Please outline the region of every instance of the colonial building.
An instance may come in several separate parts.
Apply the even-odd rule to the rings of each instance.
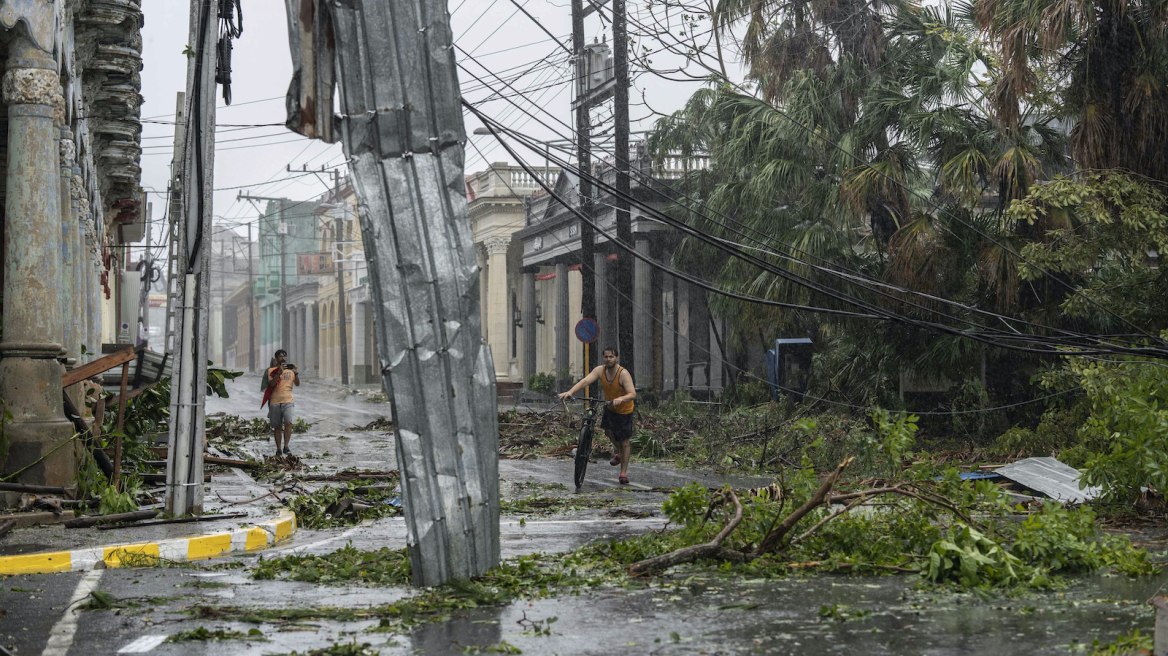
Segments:
[[[621,354],[622,362],[634,375],[638,388],[665,393],[684,388],[701,394],[723,388],[724,351],[718,346],[724,323],[709,316],[705,290],[690,285],[638,259],[634,260],[634,297],[621,299],[615,283],[615,261],[632,256],[612,243],[607,235],[616,236],[614,197],[603,189],[594,190],[594,216],[598,227],[593,263],[580,262],[580,220],[574,212],[550,194],[534,194],[526,208],[524,226],[513,237],[522,244],[518,322],[536,329],[522,334],[522,379],[527,380],[536,373],[554,374],[563,387],[583,375],[583,345],[572,332],[580,315],[582,275],[595,275],[597,318],[600,330],[596,348],[617,345],[617,311],[620,303],[634,306],[633,354]],[[649,207],[664,208],[673,196],[671,182],[681,176],[683,161],[669,160],[666,167],[654,167],[638,143],[632,160],[631,195]],[[679,241],[678,235],[635,206],[630,211],[635,250],[658,262],[668,263]],[[555,180],[554,195],[578,209],[580,205],[579,179],[566,171]],[[607,163],[596,163],[594,173],[610,185],[615,185],[616,171]],[[704,161],[693,161],[692,166],[704,166]]]
[[[522,244],[512,236],[524,227],[526,199],[543,188],[523,168],[505,163],[493,163],[488,169],[466,176],[466,189],[469,213],[480,271],[480,307],[483,338],[491,347],[498,388],[503,392],[523,386],[525,382],[523,356],[520,345],[526,325],[519,321],[518,310],[522,292]],[[558,169],[550,168],[543,171],[550,179],[559,174]]]
[[[140,137],[141,8],[138,1],[0,0],[0,50],[5,58],[0,126],[3,208],[3,335],[0,341],[0,395],[13,418],[4,426],[10,449],[0,473],[22,472],[14,481],[58,486],[73,484],[77,461],[74,448],[61,448],[76,432],[63,412],[62,379],[65,370],[101,354],[101,344],[117,334],[117,321],[136,326],[137,317],[118,317],[115,304],[120,271],[126,268],[126,243],[133,240],[121,226],[141,224]],[[70,389],[72,403],[81,404],[77,386]]]

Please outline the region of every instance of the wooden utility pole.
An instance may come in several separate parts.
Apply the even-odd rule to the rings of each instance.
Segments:
[[[614,164],[617,172],[615,184],[617,193],[614,201],[616,216],[616,237],[631,248],[635,247],[632,231],[630,211],[629,147],[628,44],[626,13],[626,0],[612,0],[614,75],[615,79],[614,100]],[[618,304],[619,349],[622,360],[627,366],[635,363],[634,342],[634,309],[633,258],[622,252],[616,263],[616,288],[621,298]],[[634,375],[647,386],[653,373],[633,370]]]
[[[592,170],[590,149],[591,143],[590,103],[586,101],[587,94],[578,97],[579,103],[575,111],[577,158],[578,167],[584,174],[579,177],[579,190],[582,214],[590,220],[594,219],[593,189],[590,180],[586,177]],[[595,266],[595,231],[591,224],[580,221],[580,255],[582,280],[581,313],[584,318],[597,319],[596,297],[597,273]],[[588,64],[585,53],[585,41],[583,0],[572,0],[572,34],[573,52],[575,59],[576,89],[588,89],[587,80]],[[597,349],[585,349],[584,373],[590,372],[596,364]],[[601,340],[610,339],[607,335],[601,335]],[[554,182],[546,181],[553,188]]]
[[[336,281],[338,293],[338,309],[341,381],[344,386],[349,385],[348,342],[346,325],[347,319],[343,266],[344,255],[342,242],[343,238],[343,219],[344,209],[341,204],[340,195],[340,175],[339,170],[334,169],[334,184],[333,199],[334,203],[341,212],[334,218],[334,267],[336,271]],[[354,330],[360,328],[354,324]]]

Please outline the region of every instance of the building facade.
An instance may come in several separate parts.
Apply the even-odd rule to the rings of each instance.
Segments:
[[[468,175],[465,180],[469,214],[480,272],[480,307],[483,338],[491,347],[497,384],[502,393],[525,385],[523,353],[520,346],[525,325],[520,320],[518,308],[522,292],[522,243],[513,236],[524,227],[527,200],[543,188],[523,168],[505,163],[493,163],[488,169]],[[552,180],[560,173],[557,168],[545,168],[541,172]]]
[[[65,371],[102,354],[101,343],[113,341],[120,320],[136,328],[137,317],[119,317],[116,306],[120,273],[127,268],[127,244],[140,238],[142,221],[140,88],[142,11],[137,0],[105,3],[64,0],[0,0],[0,49],[6,61],[1,98],[5,106],[0,126],[3,208],[3,335],[0,341],[0,395],[13,418],[4,426],[9,449],[0,474],[22,473],[11,481],[56,486],[73,484],[77,461],[75,448],[58,448],[73,437],[75,427],[64,414],[62,379]],[[78,385],[68,390],[72,404],[82,406]]]
[[[523,380],[537,373],[553,374],[562,389],[584,374],[583,344],[575,337],[574,328],[580,318],[582,275],[594,275],[599,336],[595,349],[618,345],[618,309],[621,304],[633,305],[633,354],[621,353],[621,363],[633,373],[638,389],[665,394],[682,388],[701,396],[723,388],[726,353],[720,345],[725,323],[710,315],[705,291],[664,272],[641,259],[634,258],[633,298],[621,298],[616,284],[614,263],[633,256],[613,242],[616,232],[615,198],[603,188],[594,189],[595,253],[592,263],[581,262],[580,219],[575,212],[580,206],[579,179],[568,172],[559,175],[552,194],[535,194],[526,207],[524,227],[513,236],[522,246],[517,322],[536,329],[522,334]],[[667,160],[667,166],[654,166],[638,143],[631,157],[631,195],[650,208],[664,209],[675,196],[671,183],[682,175],[682,166],[704,166],[704,161]],[[630,212],[635,251],[655,263],[669,263],[680,236],[635,205]],[[610,186],[615,185],[616,172],[609,162],[596,163],[593,174]]]

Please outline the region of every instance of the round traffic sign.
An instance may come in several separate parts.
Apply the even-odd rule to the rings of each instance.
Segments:
[[[594,343],[598,339],[599,333],[599,326],[595,320],[588,318],[583,318],[575,325],[575,336],[582,342],[588,344]]]

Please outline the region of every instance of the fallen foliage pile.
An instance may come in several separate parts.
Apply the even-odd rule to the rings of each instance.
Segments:
[[[396,484],[368,485],[359,485],[352,481],[343,486],[329,486],[285,500],[285,504],[296,514],[298,525],[303,528],[318,529],[354,525],[364,520],[398,515],[402,514],[400,494]]]

